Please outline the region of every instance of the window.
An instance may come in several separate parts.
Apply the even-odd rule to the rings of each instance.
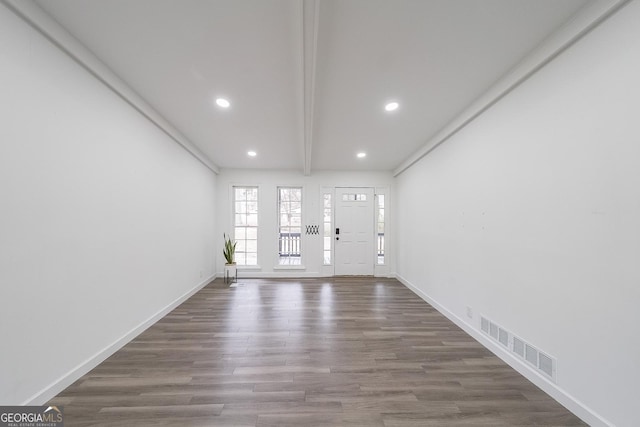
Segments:
[[[331,249],[332,241],[332,193],[325,193],[323,196],[323,261],[324,265],[331,265],[331,257],[332,253]]]
[[[379,194],[377,197],[377,215],[376,219],[377,225],[377,264],[381,265],[385,264],[385,195]]]
[[[342,196],[342,200],[345,201],[366,201],[367,199],[367,195],[365,194],[343,194]]]
[[[253,266],[257,265],[258,206],[258,187],[233,187],[234,201],[234,238],[237,243],[235,255],[236,263],[240,266]]]
[[[279,236],[278,241],[279,265],[301,265],[301,241],[302,219],[302,188],[296,187],[278,187],[278,222]]]

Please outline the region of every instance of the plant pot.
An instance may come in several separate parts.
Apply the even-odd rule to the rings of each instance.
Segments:
[[[237,267],[236,263],[231,263],[233,264],[225,264],[224,275],[224,279],[225,283],[229,284],[234,283],[237,281]]]

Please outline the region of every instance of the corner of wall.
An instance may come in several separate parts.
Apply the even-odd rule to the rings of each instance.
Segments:
[[[461,318],[424,292],[419,287],[400,275],[396,275],[397,280],[467,333],[491,352],[561,404],[591,426],[596,427],[616,427],[608,421],[557,385],[551,382],[534,371],[520,360],[516,358],[510,353],[490,340],[475,327]]]

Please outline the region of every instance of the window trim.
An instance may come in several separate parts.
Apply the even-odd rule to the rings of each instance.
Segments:
[[[307,269],[304,266],[304,248],[305,244],[304,231],[304,210],[305,193],[304,186],[300,185],[276,185],[276,231],[276,264],[273,270],[285,270],[289,269],[293,270],[302,269]],[[299,256],[299,264],[281,264],[280,247],[280,231],[281,227],[280,206],[280,201],[281,189],[300,189],[300,225]]]
[[[374,267],[387,265],[387,242],[388,210],[388,197],[386,192],[379,191],[375,191],[374,197],[375,209],[375,242],[376,253]],[[379,232],[378,230],[379,224],[383,224],[383,241],[382,248],[383,252],[382,259],[382,263],[379,262],[380,257],[378,252],[379,246],[378,247]],[[380,196],[383,196],[384,200],[382,210],[380,207]],[[381,209],[383,212],[383,222],[379,221]]]
[[[259,185],[231,184],[230,192],[231,194],[231,221],[232,235],[234,240],[237,241],[236,232],[236,228],[237,226],[235,221],[236,217],[236,197],[235,190],[243,188],[246,189],[257,189],[257,196],[256,201],[257,207],[256,216],[257,214],[256,226],[240,226],[238,227],[251,228],[255,228],[256,232],[256,264],[246,265],[247,264],[241,265],[236,262],[237,268],[243,270],[260,270],[260,252],[259,248],[260,234],[260,196],[261,190]]]
[[[335,199],[335,188],[331,187],[322,187],[320,194],[320,204],[321,212],[320,214],[322,229],[321,235],[322,239],[321,261],[323,267],[331,267],[334,263],[334,241],[335,211],[336,200]],[[324,220],[324,199],[325,195],[330,195],[330,214],[329,231],[330,245],[328,250],[330,258],[330,262],[326,264],[324,256],[326,251],[324,243],[325,234],[325,230],[324,228],[327,223]]]

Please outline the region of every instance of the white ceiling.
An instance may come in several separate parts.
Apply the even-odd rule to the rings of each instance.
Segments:
[[[296,169],[329,170],[393,170],[411,156],[550,35],[559,29],[591,0],[318,0],[171,0],[37,0],[38,4],[80,41],[219,167]],[[228,98],[233,105],[226,111],[213,103],[218,95]],[[398,100],[401,108],[390,114],[382,109],[387,100]],[[259,152],[255,159],[245,155],[249,148]],[[367,151],[366,159],[356,159],[357,151]]]

